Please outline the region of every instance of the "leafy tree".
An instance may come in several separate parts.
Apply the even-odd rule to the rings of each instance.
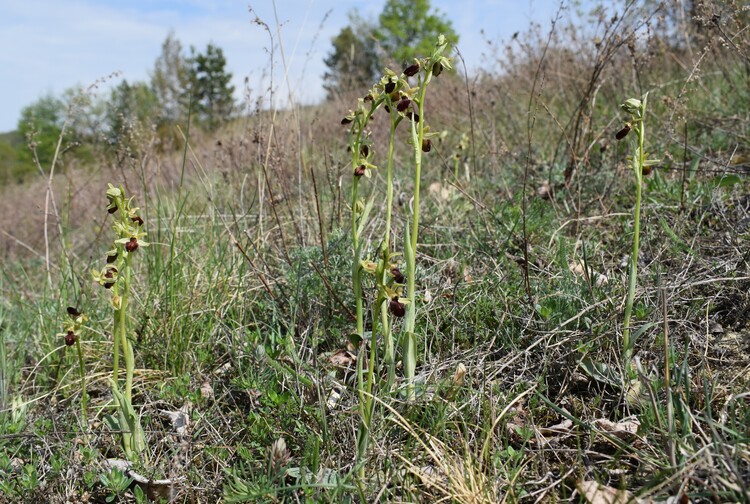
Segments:
[[[354,88],[369,87],[381,72],[384,66],[406,64],[419,55],[429,54],[432,50],[439,34],[443,34],[450,43],[457,43],[458,36],[453,29],[451,22],[438,12],[432,11],[429,0],[387,0],[376,27],[360,19],[355,13],[350,14],[350,24],[342,29],[337,36],[332,39],[333,48],[324,61],[329,70],[324,75],[325,82],[324,86],[330,98],[338,92]]]
[[[0,185],[4,185],[13,180],[19,181],[23,178],[24,172],[24,166],[28,171],[30,167],[29,163],[23,164],[19,163],[19,152],[9,137],[12,133],[0,135]]]
[[[23,108],[18,123],[17,130],[23,141],[23,147],[19,148],[18,162],[24,165],[20,172],[26,173],[36,171],[35,155],[41,167],[46,170],[50,168],[62,133],[62,140],[58,154],[58,163],[65,157],[71,157],[88,162],[93,159],[92,147],[96,145],[104,117],[104,108],[102,100],[97,100],[90,92],[77,88],[68,88],[58,97],[50,94]]]
[[[157,96],[149,85],[143,82],[129,83],[124,79],[119,85],[113,88],[109,99],[106,104],[106,122],[110,141],[119,143],[130,138],[139,127],[149,127],[156,122],[159,113]]]
[[[376,35],[387,57],[391,58],[398,64],[406,64],[419,55],[429,54],[432,50],[439,34],[443,34],[452,45],[458,42],[458,36],[453,29],[450,20],[446,19],[438,12],[431,12],[430,0],[388,0],[379,18],[379,26]]]
[[[226,71],[226,59],[221,48],[209,43],[205,52],[196,54],[194,48],[191,63],[190,81],[193,100],[192,105],[196,116],[200,122],[210,128],[215,127],[229,118],[234,106],[234,86],[230,85],[232,74]]]
[[[29,172],[34,170],[34,151],[42,167],[46,168],[50,166],[58,143],[67,112],[67,108],[64,102],[50,94],[41,98],[32,104],[27,106],[22,109],[17,129],[24,139],[28,148],[23,148],[19,153],[19,160],[28,166]]]
[[[188,110],[192,100],[193,113],[200,123],[209,127],[214,127],[230,117],[234,104],[234,87],[230,85],[232,74],[226,71],[226,59],[222,49],[210,43],[204,52],[199,53],[192,47],[190,57],[184,56],[182,45],[172,32],[162,44],[162,51],[156,62],[151,78],[151,87],[160,111],[160,121],[162,128],[168,125],[186,121]],[[146,98],[145,94],[140,90],[141,98]]]
[[[151,78],[151,86],[160,110],[160,116],[161,122],[172,123],[177,123],[184,120],[187,116],[190,79],[191,74],[189,63],[183,54],[182,45],[173,33],[169,33],[162,45],[161,55],[157,58]]]
[[[324,86],[330,98],[340,91],[365,88],[371,86],[381,69],[380,62],[376,49],[375,28],[365,22],[354,13],[349,13],[350,25],[343,28],[336,37],[332,39],[333,49],[323,61],[329,69],[324,75]]]

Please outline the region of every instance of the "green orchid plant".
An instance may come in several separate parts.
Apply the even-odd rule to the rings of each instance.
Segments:
[[[634,378],[633,362],[633,355],[636,338],[631,335],[631,321],[637,281],[637,266],[639,251],[641,208],[643,177],[659,160],[648,160],[645,150],[645,140],[646,136],[645,121],[648,92],[641,99],[631,98],[621,105],[621,110],[628,114],[629,119],[621,130],[616,133],[616,140],[622,140],[632,131],[635,135],[632,143],[631,166],[633,171],[635,183],[635,198],[633,239],[628,272],[628,290],[625,308],[622,344],[622,358],[626,383]]]
[[[87,419],[87,401],[86,378],[85,367],[81,342],[81,338],[88,318],[76,308],[68,306],[67,310],[68,318],[63,325],[63,332],[57,335],[63,337],[66,347],[70,347],[75,346],[78,360],[82,394],[81,401],[81,406],[82,424],[85,430],[88,424]]]
[[[116,217],[113,227],[116,236],[112,249],[106,253],[106,265],[100,270],[92,271],[93,280],[111,293],[110,305],[113,311],[113,371],[110,383],[117,410],[117,417],[109,417],[110,426],[122,433],[122,445],[127,458],[133,461],[136,457],[143,458],[146,454],[146,442],[139,420],[132,405],[132,395],[134,368],[133,340],[129,325],[128,311],[130,304],[133,270],[133,259],[139,250],[149,245],[145,240],[144,222],[138,214],[138,208],[133,206],[132,198],[127,197],[124,189],[109,184],[106,193],[108,202],[107,211]],[[120,384],[120,352],[124,361],[125,373],[124,390]]]
[[[359,98],[356,110],[350,111],[340,122],[349,126],[349,148],[352,156],[353,180],[351,197],[352,281],[356,306],[356,336],[359,341],[365,341],[364,325],[363,282],[365,273],[374,278],[376,294],[372,307],[372,327],[369,344],[369,355],[365,358],[366,345],[362,345],[357,364],[358,389],[360,402],[360,426],[358,434],[358,459],[362,461],[366,453],[374,407],[374,393],[376,362],[378,358],[377,337],[382,333],[383,347],[382,357],[387,377],[385,388],[390,391],[395,384],[396,362],[396,348],[393,335],[394,319],[405,319],[401,335],[407,399],[414,399],[414,376],[416,365],[415,306],[416,284],[416,253],[419,224],[419,196],[421,179],[422,155],[431,151],[433,138],[440,134],[430,132],[424,118],[428,83],[445,69],[451,69],[451,60],[445,54],[448,44],[444,36],[440,35],[433,52],[428,58],[416,59],[399,73],[386,69],[382,77],[364,98]],[[365,256],[364,230],[374,205],[373,197],[365,201],[360,195],[360,181],[370,179],[373,171],[379,169],[375,162],[376,154],[368,131],[375,112],[382,108],[389,115],[389,141],[385,164],[386,174],[385,229],[374,259]],[[393,169],[397,127],[406,120],[408,127],[407,140],[413,146],[414,186],[411,226],[405,225],[404,252],[406,275],[402,273],[398,260],[400,255],[392,250]]]

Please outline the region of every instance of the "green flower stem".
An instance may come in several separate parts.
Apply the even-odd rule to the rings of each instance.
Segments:
[[[358,431],[358,461],[363,461],[366,455],[369,444],[369,439],[371,427],[371,423],[374,411],[374,397],[373,393],[375,362],[376,357],[377,321],[377,316],[374,314],[370,342],[370,350],[368,360],[367,380],[363,379],[361,359],[358,359],[358,367],[359,375],[358,380],[360,411],[360,425]],[[362,464],[359,469],[359,473],[360,477],[364,478],[364,472],[365,468]],[[383,297],[379,295],[376,307],[381,304],[385,305]]]
[[[355,176],[353,180],[351,206],[351,227],[353,250],[353,257],[352,274],[353,288],[355,296],[357,325],[357,334],[362,338],[364,334],[364,321],[361,280],[361,255],[360,238],[358,234],[358,221],[361,215],[357,210],[359,182],[359,177]],[[356,168],[359,161],[362,136],[366,125],[375,109],[374,106],[365,117],[358,116],[356,119],[357,123],[356,134],[354,141],[350,143],[352,150],[352,171]]]
[[[87,418],[87,399],[86,376],[82,348],[80,338],[76,338],[76,348],[78,356],[79,368],[81,379],[82,392],[81,405],[82,420],[85,432],[88,425]]]
[[[393,192],[393,181],[392,173],[396,128],[399,122],[398,115],[393,112],[393,106],[391,106],[391,120],[387,168],[386,219],[385,230],[383,244],[383,258],[384,270],[380,278],[382,285],[385,286],[387,275],[387,270],[390,265],[390,240],[392,220]],[[388,307],[388,300],[384,299],[379,303],[383,329],[383,334],[385,347],[384,356],[384,361],[387,368],[387,390],[391,389],[395,380],[395,352],[391,327],[389,322]]]
[[[135,213],[138,209],[131,206],[132,200],[127,198],[123,189],[109,184],[107,189],[108,213],[117,214],[118,219],[113,226],[116,233],[115,248],[107,253],[108,263],[113,256],[117,261],[116,265],[109,265],[99,272],[93,271],[94,280],[101,285],[110,288],[111,304],[113,311],[113,371],[110,383],[117,413],[111,425],[121,433],[123,449],[128,460],[142,459],[146,457],[146,442],[138,417],[132,405],[132,392],[135,360],[134,355],[133,342],[128,333],[129,320],[128,315],[132,277],[132,265],[133,255],[139,248],[149,246],[145,240],[146,232],[142,230],[143,220]],[[120,351],[124,360],[125,376],[124,392],[121,388],[119,380],[120,362]]]
[[[128,402],[132,402],[132,387],[134,367],[134,357],[132,345],[127,332],[127,309],[129,301],[129,295],[131,279],[131,260],[132,256],[129,252],[125,258],[124,271],[124,281],[121,298],[121,303],[119,323],[120,328],[119,332],[123,350],[123,354],[125,362],[126,372],[125,398]]]
[[[625,310],[624,320],[622,356],[626,380],[630,380],[632,376],[632,359],[635,342],[631,337],[631,320],[637,280],[637,267],[639,251],[639,244],[643,172],[643,168],[645,164],[645,124],[646,96],[644,96],[636,116],[633,116],[635,130],[638,136],[637,141],[637,147],[632,160],[632,167],[634,172],[636,185],[634,217],[634,232],[630,262],[628,285],[628,291]]]
[[[113,383],[116,385],[118,381],[119,367],[120,326],[119,321],[122,315],[122,311],[119,309],[114,310],[113,341],[113,371],[112,375]],[[112,287],[113,291],[113,296],[117,294],[118,290],[116,285]]]
[[[359,238],[357,231],[357,226],[358,214],[357,210],[359,178],[355,176],[352,191],[352,214],[351,221],[353,249],[352,280],[356,306],[356,321],[357,333],[361,338],[364,333],[364,324],[361,280],[361,274]]]
[[[414,197],[412,223],[412,229],[410,234],[407,254],[407,298],[409,302],[406,308],[406,317],[402,342],[404,368],[407,387],[407,400],[414,400],[414,380],[416,365],[416,342],[415,329],[416,307],[415,299],[416,285],[416,259],[419,223],[419,211],[422,153],[422,144],[424,137],[424,106],[427,86],[432,76],[431,66],[420,85],[418,103],[419,122],[412,121],[411,129],[414,152]]]
[[[358,212],[358,193],[360,177],[355,176],[353,181],[351,205],[351,226],[353,253],[352,274],[352,281],[355,299],[357,334],[362,341],[364,334],[364,314],[361,278],[362,271],[361,260],[361,251],[359,231],[359,219],[364,217],[364,212]],[[361,351],[357,363],[357,381],[360,409],[360,423],[357,435],[357,461],[362,462],[366,454],[368,446],[372,405],[371,387],[372,375],[369,369],[373,364],[374,359],[372,353],[375,347],[375,329],[373,327],[370,357],[368,367],[368,376],[367,383],[365,383]],[[373,109],[364,117],[360,116],[356,117],[357,125],[354,141],[350,143],[352,150],[352,171],[358,166],[360,156],[362,136],[367,122],[372,115]],[[359,467],[359,476],[364,479],[364,464]]]

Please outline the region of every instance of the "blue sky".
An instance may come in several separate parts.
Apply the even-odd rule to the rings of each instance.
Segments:
[[[193,46],[202,51],[210,41],[224,50],[239,96],[246,76],[254,96],[262,93],[269,66],[269,36],[263,29],[254,23],[249,7],[273,29],[277,41],[273,0],[0,0],[0,47],[6,48],[0,54],[0,132],[15,129],[22,108],[48,93],[59,95],[69,87],[85,87],[116,72],[119,76],[110,78],[100,85],[98,93],[107,93],[108,87],[124,78],[129,81],[146,80],[167,34],[172,29],[185,48]],[[325,69],[323,59],[329,50],[330,41],[347,22],[347,12],[356,8],[364,18],[375,20],[386,0],[276,0],[275,4],[288,66],[293,69],[290,78],[296,100],[309,104],[322,98],[321,77]],[[524,30],[532,19],[547,27],[560,3],[555,0],[433,0],[431,5],[451,19],[460,37],[459,47],[471,71],[482,63],[487,40],[508,39],[515,31]],[[281,59],[277,52],[275,83],[283,83]],[[287,95],[286,87],[279,89],[279,95]]]

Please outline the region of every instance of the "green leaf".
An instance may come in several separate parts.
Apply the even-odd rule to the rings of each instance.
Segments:
[[[721,188],[733,187],[735,185],[741,182],[740,177],[736,174],[726,174],[715,177],[711,182],[714,187]]]
[[[636,342],[638,339],[640,337],[649,329],[655,326],[656,324],[652,322],[645,324],[638,329],[631,337],[631,346],[634,347]]]
[[[620,388],[622,384],[622,379],[620,373],[614,368],[606,364],[595,361],[586,355],[579,363],[579,364],[586,374],[596,381],[607,384],[616,388]]]

